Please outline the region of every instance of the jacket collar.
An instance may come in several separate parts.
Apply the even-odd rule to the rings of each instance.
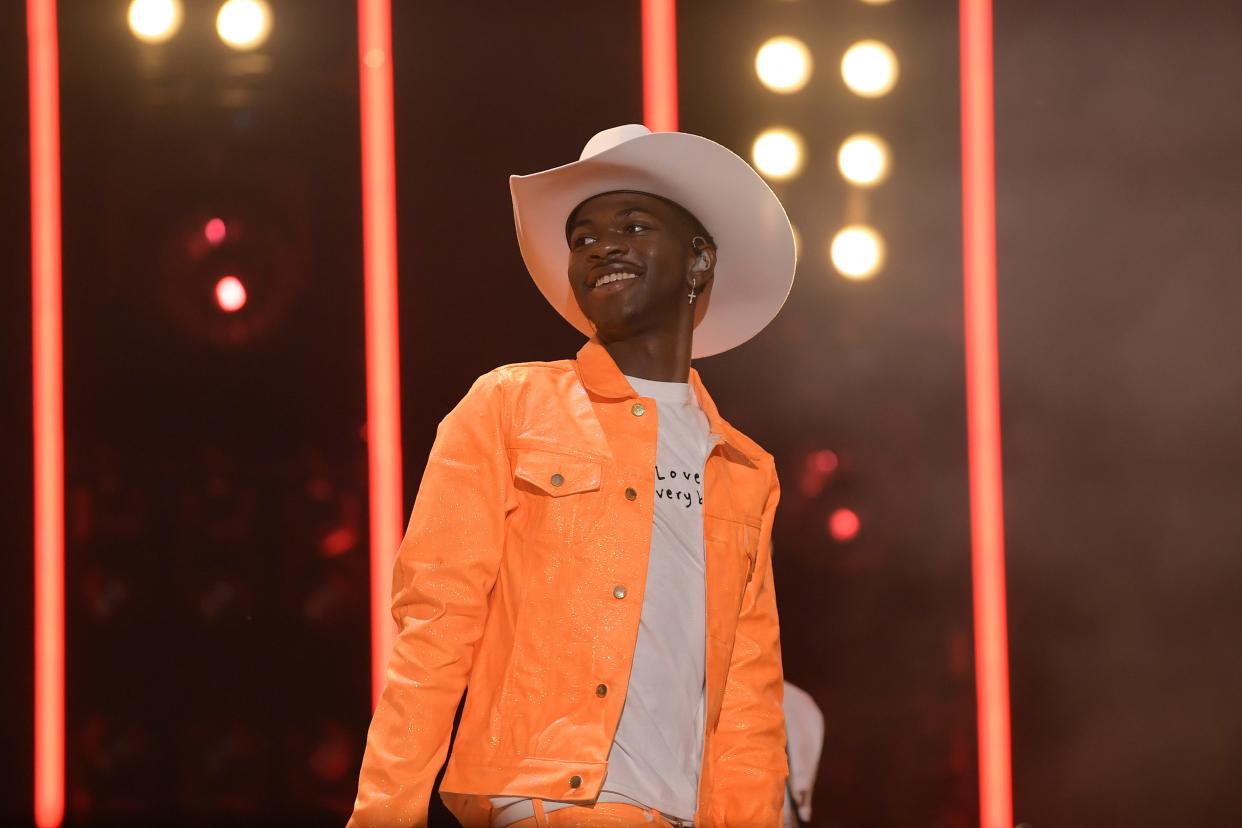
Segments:
[[[594,335],[578,350],[576,358],[578,373],[584,386],[595,395],[615,399],[635,398],[639,397],[605,348]],[[709,422],[711,433],[755,463],[761,459],[763,452],[754,442],[737,430],[719,415],[717,407],[703,384],[697,371],[691,366],[688,380],[696,395],[697,399]]]

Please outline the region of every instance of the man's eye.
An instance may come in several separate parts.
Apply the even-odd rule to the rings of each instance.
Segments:
[[[585,235],[584,236],[580,236],[574,239],[573,243],[573,247],[577,248],[589,244],[594,243],[596,237]]]
[[[646,226],[638,223],[632,223],[626,226],[626,230],[629,232],[639,232],[643,230],[647,229]]]

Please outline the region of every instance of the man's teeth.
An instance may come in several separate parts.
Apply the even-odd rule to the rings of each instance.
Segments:
[[[595,283],[594,287],[600,287],[607,284],[623,280],[636,278],[636,274],[627,272],[617,272],[600,277]]]

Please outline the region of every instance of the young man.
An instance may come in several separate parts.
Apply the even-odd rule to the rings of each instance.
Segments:
[[[772,457],[721,418],[689,361],[735,347],[759,332],[777,314],[791,287],[795,263],[792,230],[777,197],[741,158],[706,138],[627,125],[596,134],[575,163],[510,180],[520,248],[537,286],[561,315],[590,338],[573,360],[505,365],[481,377],[439,427],[395,568],[393,614],[400,628],[364,757],[352,826],[425,826],[429,794],[448,749],[453,720],[463,689],[470,688],[440,794],[467,828],[655,825],[772,828],[780,825],[786,773],[779,636],[770,557],[772,524],[779,491]]]

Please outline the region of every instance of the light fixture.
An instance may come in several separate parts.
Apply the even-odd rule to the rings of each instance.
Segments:
[[[766,130],[757,137],[752,147],[752,159],[759,172],[771,179],[782,180],[793,178],[800,173],[803,163],[803,143],[801,137],[794,131],[783,128],[773,128]]]
[[[152,44],[165,42],[174,36],[180,28],[183,17],[183,8],[180,0],[132,0],[127,10],[127,22],[131,32],[137,39]]]
[[[812,68],[812,58],[809,50],[801,40],[786,36],[770,38],[758,50],[755,60],[755,70],[761,82],[771,91],[786,94],[795,92],[803,88],[809,80]]]
[[[831,243],[830,254],[834,266],[843,276],[855,280],[865,280],[875,275],[883,265],[885,256],[884,244],[880,235],[873,229],[864,225],[850,225],[839,231],[834,237]]]
[[[866,187],[876,185],[885,179],[888,173],[890,153],[885,142],[876,135],[865,133],[857,133],[847,138],[842,144],[838,152],[838,167],[843,177],[853,184]]]
[[[885,44],[876,40],[864,40],[855,43],[847,50],[842,59],[841,68],[842,76],[848,88],[861,97],[873,98],[885,95],[894,87],[898,76],[898,63],[895,53]]]
[[[238,311],[247,303],[247,292],[243,283],[234,275],[227,275],[218,280],[215,286],[215,298],[220,309],[230,313]]]
[[[265,42],[270,32],[272,24],[272,13],[270,7],[265,0],[228,0],[220,7],[216,20],[217,33],[223,42],[234,49],[247,50],[256,48]]]

